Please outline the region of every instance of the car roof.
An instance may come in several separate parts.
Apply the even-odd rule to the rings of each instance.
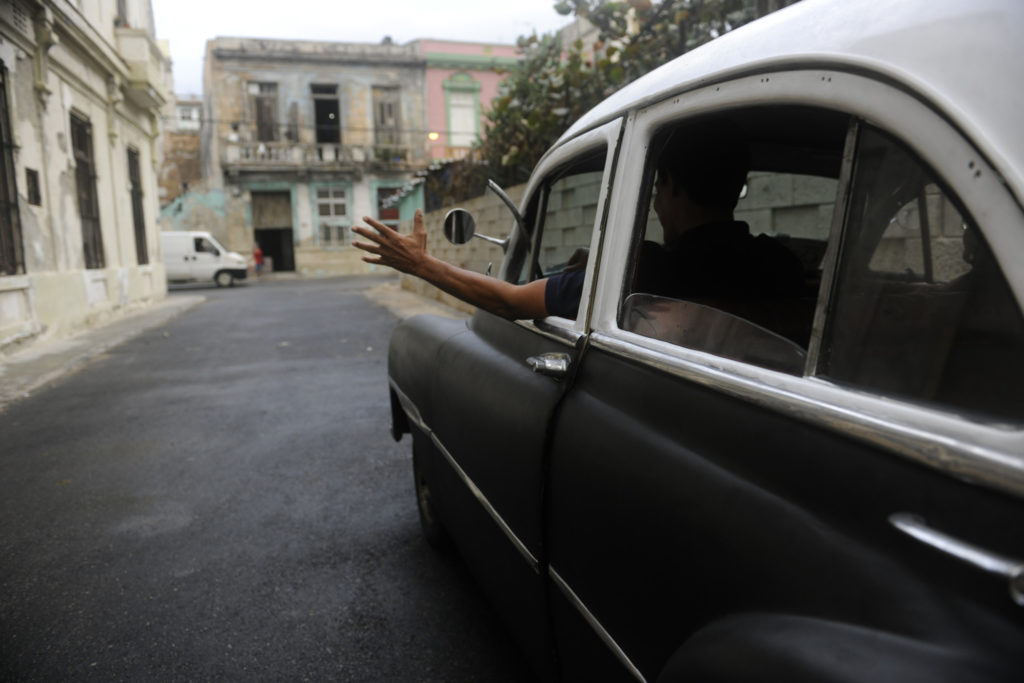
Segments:
[[[1024,198],[1024,45],[1019,33],[1024,29],[1024,0],[1011,0],[804,0],[728,33],[668,63],[622,88],[576,121],[554,146],[630,111],[715,81],[770,70],[821,68],[855,72],[890,81],[914,93],[967,134],[1011,188],[1020,203]]]

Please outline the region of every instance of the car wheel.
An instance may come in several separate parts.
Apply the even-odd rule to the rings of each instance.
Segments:
[[[450,539],[443,525],[437,517],[433,502],[431,489],[421,468],[422,456],[418,453],[419,449],[414,444],[413,453],[413,468],[416,500],[422,532],[427,542],[436,549],[447,549],[450,544]]]
[[[234,276],[228,271],[219,271],[215,276],[215,281],[218,287],[229,287],[234,285]]]

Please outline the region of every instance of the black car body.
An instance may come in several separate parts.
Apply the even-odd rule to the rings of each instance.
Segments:
[[[412,432],[417,486],[425,528],[433,540],[450,535],[542,677],[572,681],[957,681],[1024,680],[1024,266],[1024,138],[1021,134],[1024,6],[1015,0],[803,1],[690,53],[628,86],[578,121],[540,161],[521,202],[525,230],[516,230],[498,276],[515,283],[557,273],[577,247],[590,248],[578,317],[511,322],[481,311],[467,321],[417,316],[397,327],[390,344],[389,369],[395,437]],[[752,172],[736,215],[800,256],[807,290],[784,300],[756,303],[675,301],[633,289],[639,246],[659,230],[650,209],[654,153],[664,138],[695,120],[729,117],[751,141]]]

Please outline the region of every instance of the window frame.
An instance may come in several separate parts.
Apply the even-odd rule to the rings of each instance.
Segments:
[[[515,323],[542,333],[572,340],[579,338],[590,328],[589,318],[593,309],[593,287],[596,280],[595,275],[599,268],[603,238],[609,215],[611,191],[614,181],[625,122],[624,118],[617,118],[594,129],[566,141],[549,151],[538,163],[525,189],[519,211],[524,219],[526,234],[513,227],[509,247],[498,272],[498,278],[516,283],[526,264],[532,262],[536,246],[537,225],[543,214],[541,210],[546,185],[552,176],[581,158],[592,155],[603,147],[605,151],[605,162],[595,219],[595,224],[589,247],[590,251],[583,287],[580,311],[575,321],[550,315],[538,325],[538,321],[519,320]]]
[[[870,74],[821,69],[795,69],[738,76],[655,101],[643,100],[629,114],[617,175],[603,248],[611,258],[602,259],[594,303],[589,347],[595,352],[608,352],[821,428],[842,431],[885,450],[960,478],[967,477],[997,489],[1024,496],[1024,425],[983,422],[940,406],[923,405],[841,386],[811,375],[800,377],[761,368],[634,334],[619,328],[617,320],[620,298],[624,285],[651,134],[667,122],[739,108],[776,104],[800,105],[844,112],[895,136],[936,173],[977,222],[1019,306],[1024,299],[1024,269],[1011,267],[1012,254],[1024,253],[1024,210],[989,162],[969,140],[963,130],[924,99],[885,78],[873,79]],[[834,224],[823,266],[823,284],[834,282],[839,235]],[[833,222],[844,220],[849,199],[850,174],[840,177]],[[828,302],[819,295],[819,309]]]
[[[26,272],[17,185],[17,168],[13,159],[14,144],[7,90],[9,75],[2,60],[0,60],[0,277],[22,275]]]

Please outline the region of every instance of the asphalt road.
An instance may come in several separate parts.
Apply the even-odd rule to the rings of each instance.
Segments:
[[[7,681],[341,680],[346,681],[532,681],[524,661],[457,557],[439,555],[421,540],[412,490],[410,440],[391,441],[386,383],[386,343],[397,318],[360,293],[377,282],[366,278],[262,283],[225,290],[203,289],[207,302],[111,350],[76,373],[5,408],[0,417],[0,679]]]

